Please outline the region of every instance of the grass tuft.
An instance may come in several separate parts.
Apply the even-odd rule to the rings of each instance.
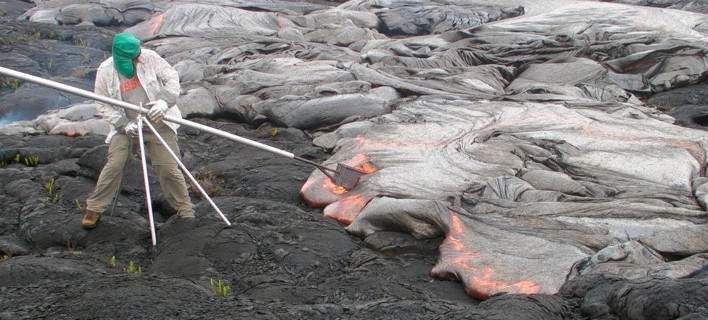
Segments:
[[[33,155],[28,155],[30,156],[26,156],[23,160],[24,165],[28,167],[35,167],[40,163],[40,159],[39,156]]]
[[[76,207],[79,211],[82,211],[84,209],[79,199],[75,199],[74,203]]]
[[[229,284],[222,280],[216,280],[212,278],[210,278],[210,285],[213,291],[218,297],[225,298],[231,295],[231,287]]]
[[[44,186],[44,190],[47,194],[49,201],[54,204],[58,203],[61,199],[61,195],[57,192],[56,182],[55,178],[48,179]]]
[[[0,78],[0,88],[8,88],[14,91],[14,92],[18,92],[17,91],[21,85],[21,81],[14,79]]]
[[[132,274],[141,274],[143,271],[142,267],[138,265],[138,264],[131,260],[130,260],[126,268],[122,269],[127,273]]]
[[[87,44],[86,40],[79,38],[75,38],[74,40],[74,44],[79,47],[82,48],[87,48],[88,44]]]

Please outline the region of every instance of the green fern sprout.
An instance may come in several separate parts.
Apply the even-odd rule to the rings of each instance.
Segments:
[[[138,265],[138,264],[131,260],[130,260],[126,268],[124,268],[124,270],[126,273],[135,274],[139,274],[143,272],[143,271],[142,267]]]
[[[49,201],[54,204],[58,203],[61,199],[61,195],[57,192],[56,186],[56,182],[55,178],[51,178],[45,183],[44,190],[47,194]]]
[[[21,84],[22,83],[18,80],[14,79],[10,79],[6,80],[0,79],[0,88],[5,87],[12,89],[15,93],[18,90]]]
[[[74,42],[76,46],[80,47],[81,48],[85,48],[87,47],[87,43],[84,39],[78,38],[74,40]]]
[[[219,297],[223,298],[228,297],[231,293],[231,286],[224,281],[222,280],[216,280],[212,278],[210,278],[210,285],[214,293]]]
[[[33,155],[28,155],[30,156],[26,156],[23,161],[26,167],[35,167],[39,164],[40,160],[39,156]]]

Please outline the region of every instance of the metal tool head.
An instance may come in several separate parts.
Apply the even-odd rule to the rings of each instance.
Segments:
[[[335,184],[340,186],[348,190],[352,189],[358,184],[359,180],[365,173],[360,171],[353,167],[340,163],[338,162],[336,172],[333,178]]]

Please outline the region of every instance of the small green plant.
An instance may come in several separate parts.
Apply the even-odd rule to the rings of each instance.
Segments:
[[[10,79],[8,82],[9,87],[14,91],[17,92],[17,91],[20,87],[21,86],[21,82],[19,80],[15,79]]]
[[[270,132],[271,137],[276,137],[278,133],[278,128],[271,128]]]
[[[126,268],[122,269],[127,273],[134,274],[139,274],[143,272],[143,271],[142,267],[138,265],[138,264],[131,260],[130,260]]]
[[[4,10],[0,9],[0,17],[2,16],[6,16],[7,14]]]
[[[109,259],[108,264],[109,268],[111,268],[115,269],[117,265],[116,258],[115,256],[111,256]]]
[[[83,39],[79,38],[75,38],[74,41],[75,45],[81,48],[86,48],[87,46],[87,42]]]
[[[35,167],[40,163],[40,159],[39,156],[33,155],[29,155],[24,158],[23,163],[28,167]]]
[[[54,204],[58,203],[61,199],[61,195],[57,192],[56,186],[56,182],[55,178],[50,178],[52,179],[47,180],[44,186],[44,191],[47,193],[49,201]]]
[[[20,163],[21,156],[18,152],[14,158],[14,161],[18,163]]]
[[[76,207],[79,211],[82,211],[84,209],[79,199],[75,199],[74,203]]]
[[[231,293],[231,286],[224,281],[220,280],[215,280],[211,278],[210,279],[210,284],[213,291],[218,297],[222,297],[223,298],[228,297]]]
[[[66,243],[66,248],[69,253],[74,256],[79,256],[81,253],[81,251],[76,250],[76,245],[73,241],[69,240],[67,240]]]
[[[6,254],[1,256],[0,257],[0,262],[3,262],[10,259],[13,256],[10,254]]]
[[[3,88],[8,88],[12,90],[16,93],[21,85],[23,83],[22,82],[16,79],[15,79],[0,77],[0,89]]]

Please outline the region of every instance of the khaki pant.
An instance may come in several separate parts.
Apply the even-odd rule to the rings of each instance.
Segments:
[[[167,201],[177,212],[181,216],[193,216],[193,206],[191,202],[185,180],[175,161],[156,137],[151,133],[144,133],[144,139],[151,164],[158,177],[161,189]],[[112,137],[109,146],[107,161],[100,174],[94,191],[86,202],[86,210],[102,213],[109,206],[121,183],[124,166],[130,154],[130,146],[133,142],[135,150],[139,150],[137,137],[132,139],[124,134],[117,134]],[[163,126],[157,130],[173,151],[178,155],[180,154],[175,133],[169,127]],[[141,170],[138,168],[126,168],[130,170]]]

